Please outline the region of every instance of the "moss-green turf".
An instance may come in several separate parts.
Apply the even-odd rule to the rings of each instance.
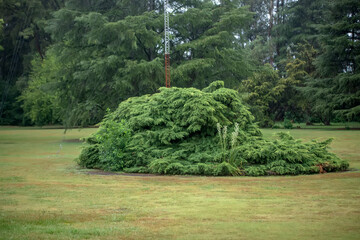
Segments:
[[[289,131],[295,137],[307,140],[335,137],[331,150],[350,162],[351,171],[338,173],[302,176],[246,177],[203,177],[181,176],[126,175],[89,175],[88,170],[78,168],[74,160],[80,152],[82,143],[76,141],[91,134],[96,129],[70,130],[65,135],[62,129],[40,129],[34,128],[0,127],[0,239],[360,239],[360,131],[344,130],[297,129]],[[269,138],[276,132],[285,130],[262,129],[264,135]]]

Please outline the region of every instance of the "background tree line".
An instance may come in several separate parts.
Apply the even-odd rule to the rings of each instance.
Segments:
[[[274,122],[287,118],[295,121],[322,122],[329,125],[331,121],[360,121],[360,77],[359,72],[360,2],[355,0],[224,0],[217,1],[205,0],[179,0],[170,2],[172,12],[170,22],[171,32],[171,48],[172,86],[202,88],[217,80],[223,80],[226,86],[238,90],[261,126],[272,126]],[[112,110],[128,97],[154,93],[164,85],[163,12],[163,1],[151,0],[0,0],[0,85],[1,89],[0,124],[44,125],[49,124],[63,124],[68,127],[89,125],[100,121],[108,109]]]

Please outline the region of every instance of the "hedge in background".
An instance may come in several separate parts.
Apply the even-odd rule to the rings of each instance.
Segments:
[[[278,138],[273,140],[264,139],[255,123],[252,115],[242,103],[240,97],[236,91],[225,88],[223,82],[219,81],[202,90],[191,88],[160,88],[160,93],[131,98],[121,103],[116,111],[107,115],[103,121],[99,130],[92,136],[87,139],[88,145],[83,150],[78,160],[79,164],[84,167],[107,170],[140,173],[212,175],[216,176],[233,175],[248,175],[252,176],[271,175],[306,174],[346,170],[349,164],[326,150],[331,140],[320,142],[313,141],[308,143],[303,143],[284,133],[279,134]]]

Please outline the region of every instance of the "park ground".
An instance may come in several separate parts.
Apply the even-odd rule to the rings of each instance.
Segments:
[[[301,176],[241,177],[203,177],[181,176],[129,175],[106,175],[94,174],[94,170],[79,169],[74,160],[80,154],[82,143],[77,140],[90,134],[97,129],[70,130],[64,136],[64,129],[23,128],[15,127],[0,127],[0,239],[269,239],[360,239],[360,131],[352,130],[317,129],[294,129],[289,131],[293,136],[304,140],[334,138],[331,150],[350,163],[350,171],[346,172]],[[263,129],[264,136],[271,137],[275,132],[284,131],[279,129]]]

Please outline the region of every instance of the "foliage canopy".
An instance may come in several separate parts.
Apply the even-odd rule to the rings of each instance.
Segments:
[[[172,86],[203,88],[220,79],[230,88],[241,90],[250,109],[261,126],[272,126],[274,122],[283,120],[330,123],[334,121],[360,121],[359,61],[360,51],[359,31],[360,2],[355,0],[233,0],[215,1],[173,0],[169,1],[171,12],[170,20],[171,70]],[[0,0],[0,124],[29,124],[42,125],[60,123],[67,127],[92,125],[102,120],[108,108],[114,110],[120,102],[130,97],[155,93],[164,82],[163,15],[163,1],[157,0],[47,0]]]

